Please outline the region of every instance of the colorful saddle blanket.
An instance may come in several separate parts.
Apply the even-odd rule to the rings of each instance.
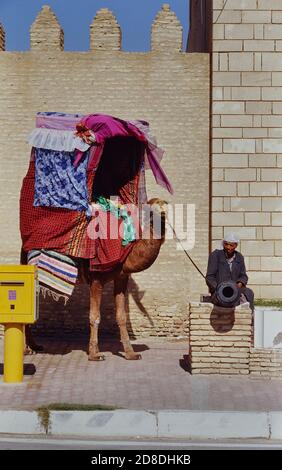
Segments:
[[[78,270],[76,263],[69,257],[59,253],[49,250],[45,250],[31,250],[28,254],[28,264],[36,265],[38,269],[38,276],[40,289],[44,296],[48,294],[52,296],[54,300],[64,299],[65,303],[68,300],[72,293],[77,280]]]

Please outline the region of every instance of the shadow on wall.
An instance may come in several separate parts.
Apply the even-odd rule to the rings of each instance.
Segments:
[[[233,308],[219,307],[217,306],[213,308],[213,309],[210,316],[210,324],[213,329],[218,333],[226,333],[232,330],[233,327],[235,322],[235,309]]]
[[[37,334],[47,336],[85,336],[90,334],[89,323],[90,295],[88,285],[84,284],[77,286],[74,290],[73,294],[65,306],[63,300],[55,301],[49,296],[44,297],[40,293],[39,310],[39,319],[32,328],[32,331]],[[119,330],[116,322],[115,307],[113,291],[113,281],[104,286],[101,308],[101,318],[100,335],[110,336],[119,340]],[[128,317],[127,323],[128,329],[131,339],[135,339],[134,329],[130,320],[129,295],[131,295],[139,311],[138,315],[144,317],[152,328],[154,323],[149,313],[142,302],[145,291],[140,290],[138,285],[134,279],[130,277],[128,287],[128,291],[126,297],[126,310]]]

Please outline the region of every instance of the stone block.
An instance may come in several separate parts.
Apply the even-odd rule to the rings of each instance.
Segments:
[[[268,9],[264,11],[263,10],[253,11],[249,11],[243,10],[242,13],[242,23],[251,23],[255,24],[262,23],[271,23],[271,10]]]
[[[234,11],[226,10],[222,10],[219,15],[219,12],[214,12],[215,14],[215,18],[216,24],[221,24],[219,23],[228,24],[234,24],[238,23],[240,24],[242,20],[242,13],[240,10]]]
[[[278,11],[272,11],[272,23],[278,23],[282,24],[282,10]]]
[[[214,72],[213,77],[213,85],[218,86],[233,86],[240,85],[241,81],[240,72]]]
[[[252,100],[256,101],[260,99],[261,94],[261,90],[260,87],[251,86],[249,87],[239,86],[241,87],[232,87],[231,92],[232,90],[232,100]],[[253,72],[256,73],[258,72]]]
[[[234,182],[217,182],[213,183],[213,195],[216,196],[235,196],[236,194],[236,183]]]
[[[262,298],[269,299],[277,299],[281,300],[282,298],[281,289],[281,285],[271,285],[267,286],[261,286],[261,294]]]
[[[263,52],[262,55],[262,70],[265,71],[277,71],[281,72],[282,68],[282,53],[278,52]],[[281,26],[280,28],[280,35],[281,33]]]
[[[214,42],[213,43],[213,50],[219,52],[239,51],[243,51],[243,40],[227,40],[223,38],[212,41]]]
[[[241,243],[241,247],[242,253],[247,256],[260,256],[263,254],[264,257],[268,257],[272,255],[274,255],[274,242],[272,241],[262,241],[246,240],[242,240]],[[263,267],[261,268],[265,271],[270,271],[265,265],[264,269]]]
[[[251,181],[250,186],[250,195],[253,196],[273,196],[277,195],[277,184],[270,184],[266,182],[258,182],[252,183]]]
[[[279,168],[274,169],[274,168],[272,169],[261,169],[261,180],[264,181],[274,182],[275,181],[282,181],[282,169],[277,169]]]
[[[273,114],[282,114],[282,103],[273,102]]]
[[[276,40],[278,39],[282,39],[282,35],[281,26],[280,24],[273,24],[269,25],[265,25],[264,28],[264,38],[267,39],[272,39]]]
[[[264,51],[274,51],[275,49],[275,41],[273,40],[263,40],[256,39],[252,40],[245,40],[244,43],[244,51],[255,51],[259,52],[259,51],[263,52]]]
[[[282,100],[282,87],[277,87],[271,86],[273,87],[262,87],[262,100],[266,100],[277,101]]]
[[[226,114],[231,115],[244,114],[244,102],[238,102],[226,101],[222,102],[218,101],[220,102],[214,102],[213,105],[213,113],[216,114]]]
[[[282,203],[281,198],[265,197],[263,197],[262,200],[262,211],[269,211],[273,212],[278,211],[278,212],[282,211]]]
[[[229,55],[229,71],[250,71],[254,70],[254,61],[253,54],[249,52],[230,52]]]
[[[257,8],[257,4],[256,0],[227,0],[225,7],[226,10],[256,10]]]
[[[231,127],[226,128],[222,127],[217,127],[219,128],[213,128],[213,137],[218,138],[241,138],[243,137],[243,133],[242,129],[238,128],[229,128]]]
[[[229,40],[236,39],[252,39],[253,37],[254,31],[253,24],[226,24],[225,27],[225,39]]]
[[[249,283],[252,284],[261,284],[270,285],[272,281],[270,272],[259,272],[251,271],[249,274]]]
[[[242,213],[229,212],[225,212],[219,213],[221,212],[216,212],[212,214],[212,224],[215,226],[219,225],[220,226],[230,226],[230,225],[234,226],[238,226],[243,225],[244,221],[244,217]]]
[[[266,153],[280,153],[282,146],[281,148],[282,143],[282,139],[263,139],[263,152]]]
[[[253,227],[239,227],[232,226],[224,228],[224,235],[231,231],[239,234],[241,240],[246,239],[255,239],[256,237],[256,229]]]
[[[213,157],[213,166],[215,167],[230,168],[240,168],[240,167],[244,168],[248,167],[248,155],[246,154],[214,154]]]
[[[248,101],[246,103],[246,114],[271,114],[272,104],[271,102],[264,102],[258,101],[254,102]]]
[[[251,139],[224,139],[223,142],[223,152],[230,153],[255,153],[256,151],[255,140]]]
[[[270,257],[266,256],[262,256],[261,259],[261,269],[264,271],[282,271],[282,257],[274,256]],[[279,293],[280,297],[278,298],[282,297],[281,288]],[[275,287],[275,291],[276,293],[276,289]]]
[[[267,239],[267,240],[271,239],[272,240],[278,240],[282,239],[282,236],[281,227],[276,226],[278,227],[263,227],[263,238]]]
[[[220,40],[224,40],[224,25],[222,24],[214,24],[213,27],[213,41]]]
[[[258,140],[259,139],[264,138],[268,136],[268,130],[264,128],[244,128],[243,131],[243,138],[252,138],[257,139],[256,145],[256,151],[258,148],[257,142],[262,142]]]
[[[261,226],[266,225],[270,225],[271,223],[270,213],[258,212],[246,212],[245,217],[245,221],[246,225],[254,226],[261,225]]]
[[[242,85],[247,87],[252,86],[257,86],[255,87],[262,86],[271,86],[272,82],[271,81],[271,72],[260,72],[254,71],[252,72],[242,72]],[[249,100],[248,96],[245,100]],[[258,100],[259,102],[260,98],[260,96]],[[234,73],[236,72],[231,72]]]
[[[249,196],[249,183],[238,183],[237,186],[237,195],[241,197],[244,196]]]
[[[279,6],[280,8],[281,6],[277,0],[258,0],[258,4],[257,8],[263,10],[279,10]]]
[[[255,181],[256,179],[256,169],[251,168],[235,169],[233,169],[229,168],[225,170],[225,181]]]

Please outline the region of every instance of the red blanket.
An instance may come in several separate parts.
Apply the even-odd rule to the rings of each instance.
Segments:
[[[20,228],[23,246],[23,250],[26,252],[33,249],[50,249],[78,258],[90,259],[90,270],[105,271],[110,270],[125,259],[135,242],[131,242],[128,246],[123,247],[121,242],[122,238],[120,235],[118,239],[111,239],[109,236],[105,239],[89,237],[89,230],[87,230],[91,221],[86,217],[85,213],[66,209],[42,207],[33,207],[34,193],[35,169],[34,161],[31,161],[27,174],[23,181],[20,197]],[[138,172],[130,181],[123,185],[118,194],[122,203],[137,203],[139,174]],[[99,188],[99,182],[105,178],[105,172],[109,172],[109,166],[106,158],[99,170],[100,175],[97,179],[97,188]],[[92,188],[95,176],[95,172],[92,170],[87,172],[87,182],[89,194],[92,194]],[[110,217],[109,213],[106,217]]]

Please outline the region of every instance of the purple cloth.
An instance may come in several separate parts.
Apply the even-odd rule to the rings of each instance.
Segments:
[[[146,168],[150,168],[153,173],[156,182],[167,190],[173,195],[173,189],[165,173],[160,164],[164,151],[158,147],[154,139],[150,134],[149,129],[149,124],[145,121],[125,121],[112,116],[101,114],[93,114],[85,116],[78,114],[68,114],[52,112],[37,113],[36,122],[36,127],[60,130],[75,130],[78,123],[82,123],[86,127],[95,133],[96,142],[92,147],[90,154],[89,165],[93,166],[92,164],[94,154],[97,164],[99,159],[97,155],[101,156],[101,152],[94,151],[99,148],[102,150],[106,139],[119,136],[129,137],[130,136],[134,137],[138,140],[144,142],[146,149]],[[85,153],[77,149],[74,163],[75,167],[80,161]]]
[[[94,132],[97,144],[103,145],[106,139],[109,138],[119,136],[133,136],[138,140],[144,142],[146,150],[149,166],[153,173],[157,183],[165,188],[171,193],[173,193],[172,187],[164,171],[161,167],[159,163],[163,155],[163,150],[158,147],[154,141],[150,139],[148,122],[142,121],[125,121],[111,116],[99,114],[95,114],[93,115],[89,115],[83,118],[80,122],[86,127]],[[78,158],[75,163],[78,163],[80,158]],[[80,155],[82,156],[82,151]]]
[[[83,115],[75,114],[69,114],[54,112],[39,112],[36,116],[36,128],[43,128],[61,130],[71,130],[75,131],[77,123],[82,119]]]

